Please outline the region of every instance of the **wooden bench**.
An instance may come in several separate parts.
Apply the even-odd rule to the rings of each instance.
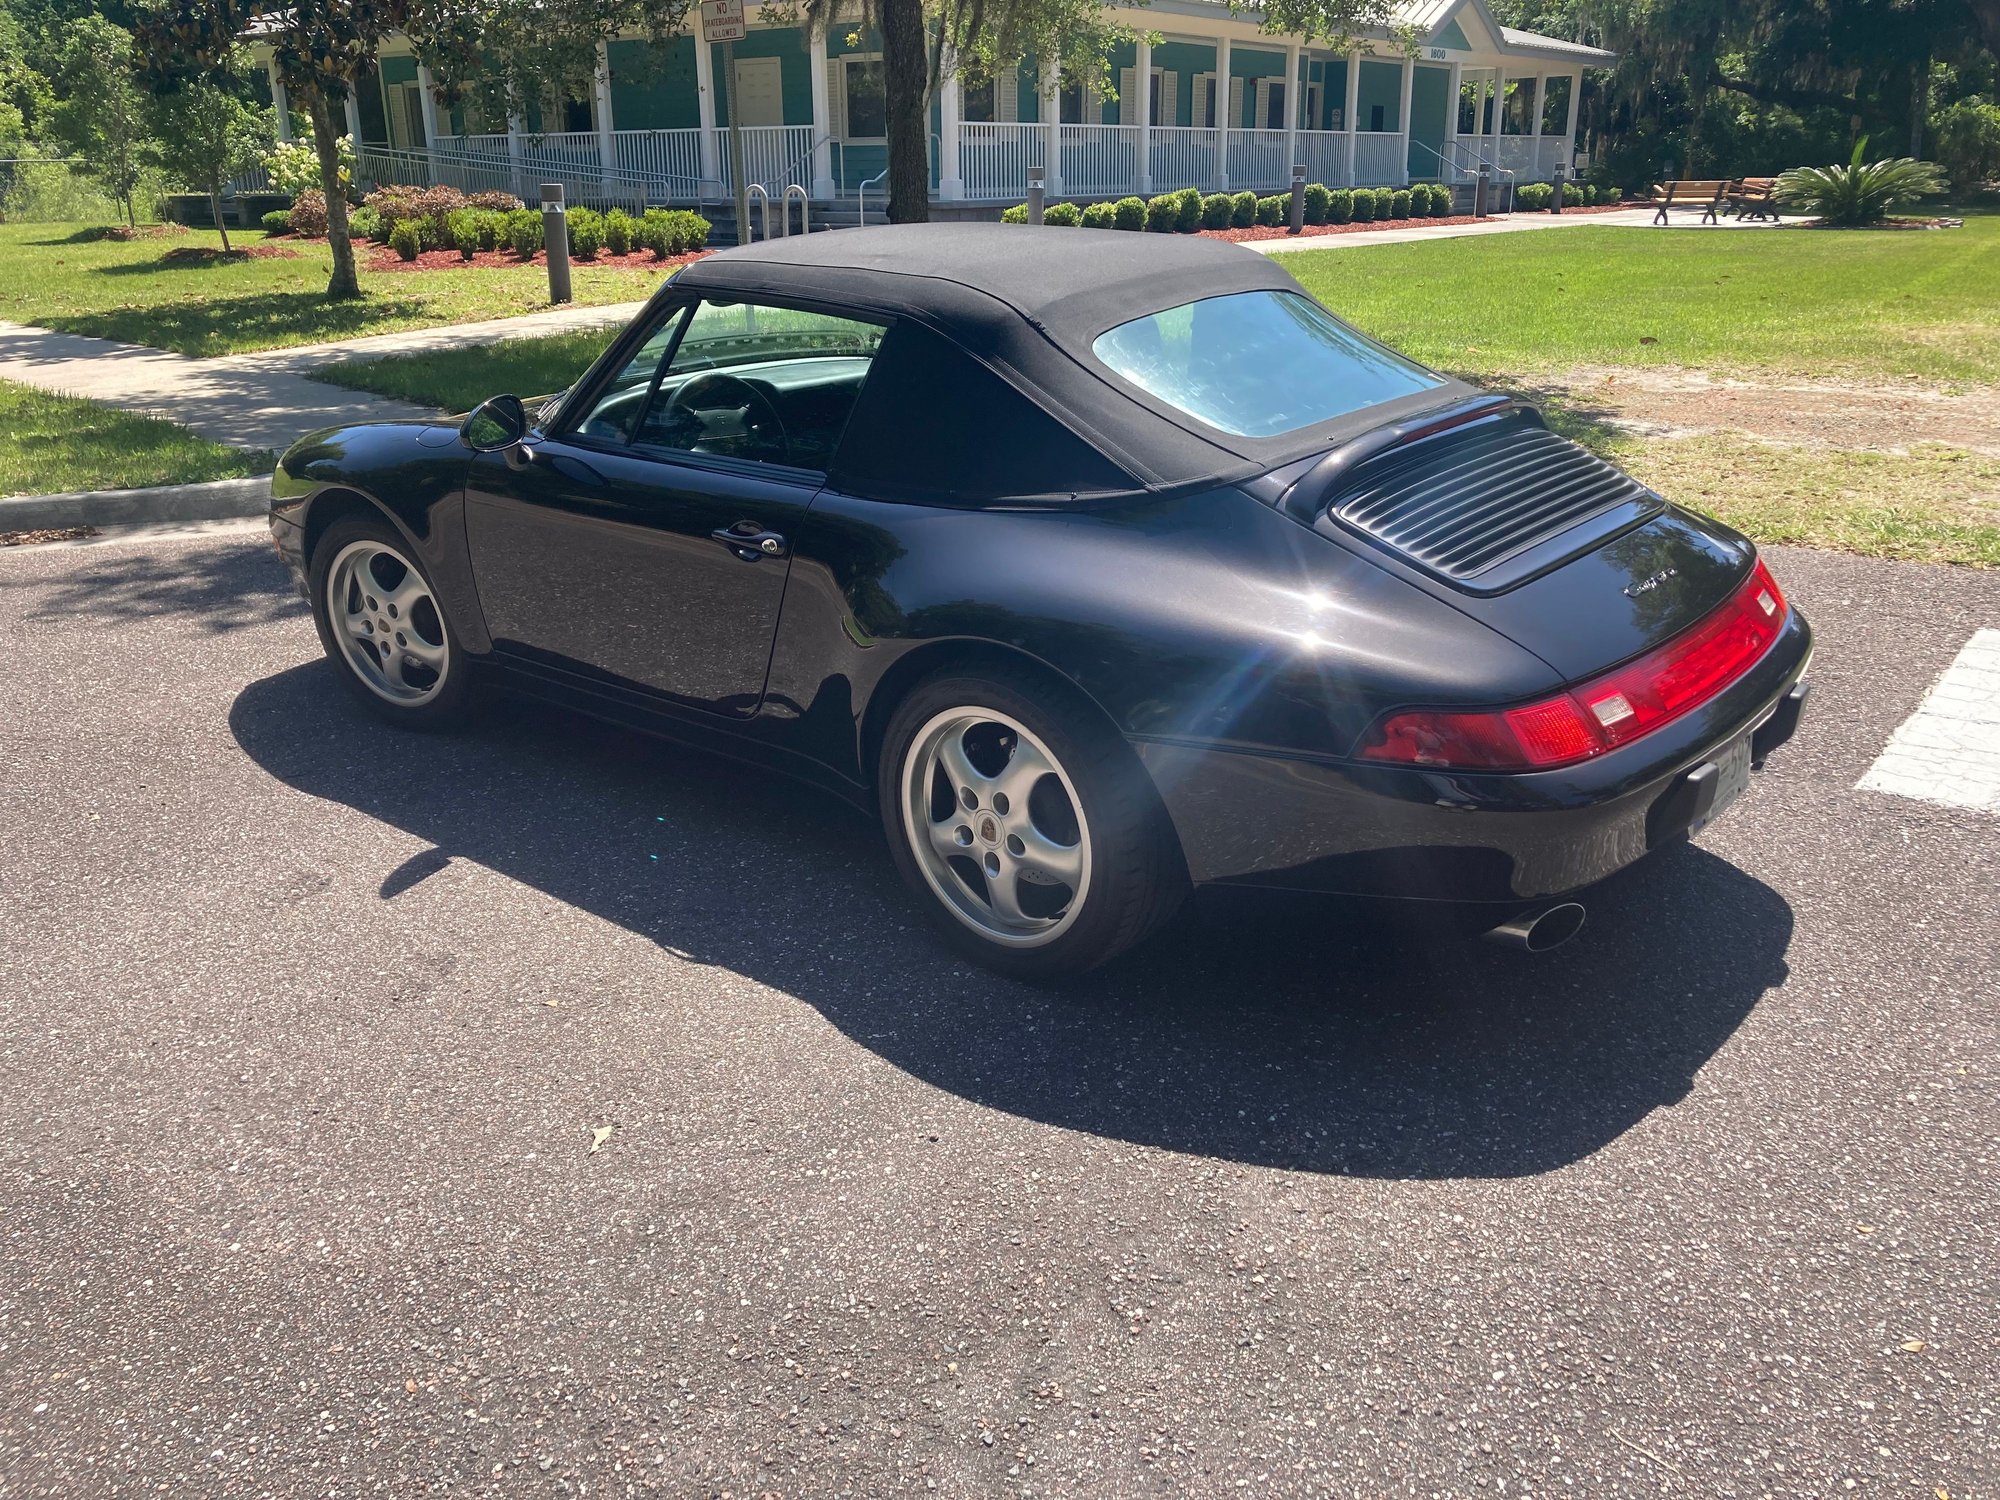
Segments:
[[[1657,207],[1654,224],[1665,225],[1668,221],[1668,208],[1673,207],[1700,207],[1703,211],[1701,223],[1717,222],[1718,213],[1732,184],[1729,180],[1702,180],[1698,181],[1674,181],[1654,186],[1650,199]]]
[[[1776,179],[1772,177],[1754,177],[1741,179],[1733,185],[1728,195],[1728,206],[1739,219],[1756,219],[1777,220],[1779,216],[1774,194]]]

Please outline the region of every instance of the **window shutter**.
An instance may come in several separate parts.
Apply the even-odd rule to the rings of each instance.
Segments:
[[[1257,78],[1254,84],[1254,112],[1252,122],[1254,128],[1264,128],[1269,120],[1271,89],[1271,80],[1267,78]]]
[[[1171,126],[1178,125],[1177,94],[1177,85],[1179,74],[1175,71],[1169,70],[1161,73],[1160,106],[1160,119],[1154,123]]]
[[[998,72],[995,77],[995,120],[1001,123],[1016,123],[1019,118],[1019,104],[1020,84],[1018,68],[1009,67]]]
[[[845,139],[847,135],[847,115],[844,83],[845,79],[845,58],[836,56],[827,58],[827,86],[829,121],[829,130],[834,138]]]
[[[1136,97],[1140,86],[1136,68],[1121,68],[1119,78],[1118,125],[1135,125],[1138,121]]]
[[[1208,128],[1211,123],[1209,116],[1209,101],[1213,74],[1196,74],[1193,80],[1193,89],[1192,124],[1198,128]]]
[[[1229,117],[1227,123],[1230,128],[1241,128],[1244,117],[1243,105],[1245,80],[1241,78],[1231,78],[1228,96],[1228,107]]]

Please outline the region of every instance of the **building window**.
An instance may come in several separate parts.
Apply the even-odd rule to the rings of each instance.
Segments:
[[[886,140],[886,96],[882,58],[878,55],[848,55],[843,58],[846,113],[846,138],[850,140]]]
[[[968,122],[990,123],[996,121],[996,89],[994,80],[990,78],[976,84],[967,83],[963,86],[961,100],[961,117]]]
[[[1286,128],[1285,108],[1286,104],[1286,85],[1283,81],[1268,82],[1262,127],[1266,129],[1281,130]]]
[[[1370,132],[1378,133],[1386,131],[1385,118],[1385,106],[1378,104],[1370,106],[1370,123],[1368,128]]]

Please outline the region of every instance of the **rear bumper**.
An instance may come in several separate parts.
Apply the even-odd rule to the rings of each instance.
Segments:
[[[1193,880],[1447,901],[1514,903],[1568,894],[1608,877],[1707,818],[1716,793],[1716,755],[1751,734],[1751,760],[1758,765],[1795,733],[1805,699],[1803,678],[1811,655],[1811,629],[1795,609],[1776,643],[1750,672],[1703,708],[1637,742],[1577,766],[1533,774],[1484,775],[1373,766],[1356,762],[1254,754],[1159,742],[1136,744],[1174,820]]]

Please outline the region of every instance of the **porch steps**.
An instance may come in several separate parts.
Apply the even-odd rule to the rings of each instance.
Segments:
[[[815,233],[856,226],[862,222],[855,199],[813,202],[808,218],[810,231]],[[719,248],[734,246],[742,242],[739,236],[733,203],[703,205],[701,213],[712,222],[709,245]],[[888,224],[886,206],[878,198],[870,201],[865,221],[870,227]],[[754,238],[762,238],[763,215],[754,204],[749,215]],[[775,202],[772,207],[771,222],[773,237],[777,234],[778,214]],[[797,210],[794,206],[791,221],[796,232]]]

